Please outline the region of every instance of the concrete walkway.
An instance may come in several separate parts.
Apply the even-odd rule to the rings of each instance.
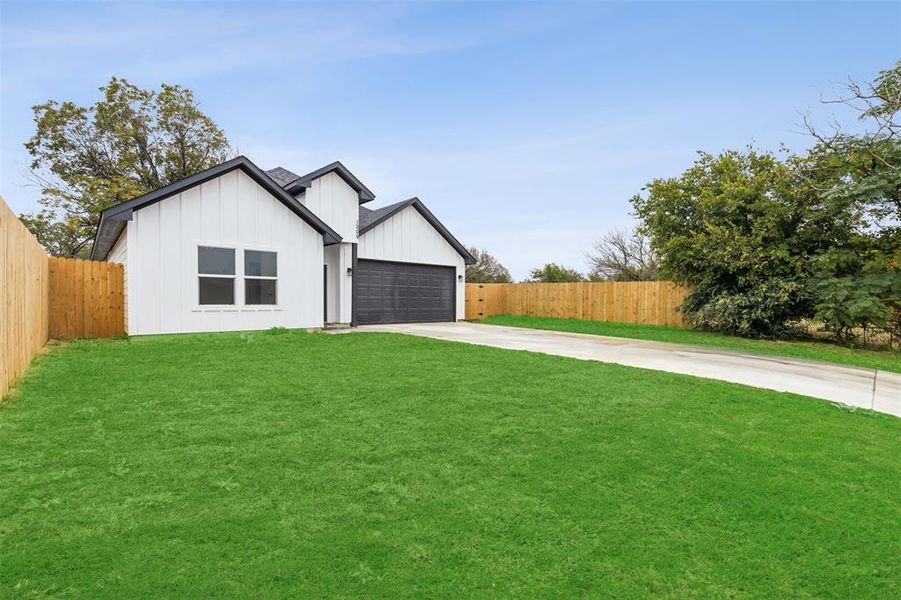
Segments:
[[[742,384],[755,387],[804,395],[894,415],[901,416],[901,374],[849,366],[705,347],[581,334],[459,322],[455,323],[373,325],[355,328],[347,332],[391,332],[494,347],[535,352],[684,374]]]

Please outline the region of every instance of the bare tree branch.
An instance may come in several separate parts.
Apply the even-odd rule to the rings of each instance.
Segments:
[[[650,249],[649,239],[639,231],[612,230],[594,244],[593,251],[586,254],[589,265],[589,277],[596,280],[631,281],[652,280],[657,279],[658,259]]]

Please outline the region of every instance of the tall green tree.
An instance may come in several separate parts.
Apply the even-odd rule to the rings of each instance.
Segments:
[[[807,123],[816,143],[805,155],[780,158],[765,150],[728,151],[715,156],[702,152],[697,162],[679,177],[654,180],[631,200],[643,232],[651,237],[651,247],[661,258],[661,274],[691,288],[681,308],[687,320],[697,326],[746,335],[779,336],[790,332],[793,321],[815,320],[844,338],[857,328],[879,327],[901,334],[899,319],[901,289],[901,130],[896,119],[901,102],[901,63],[882,73],[869,86],[849,85],[850,96],[837,101],[856,108],[865,127],[850,134],[838,128],[827,135]]]
[[[848,222],[848,237],[844,244],[831,247],[811,260],[816,271],[810,286],[813,304],[813,318],[843,338],[848,338],[855,329],[877,327],[901,338],[901,121],[901,60],[892,68],[881,72],[872,83],[863,85],[850,81],[845,96],[831,101],[855,110],[864,126],[862,132],[847,133],[838,124],[828,133],[820,130],[805,118],[805,123],[816,144],[800,164],[800,171],[820,189],[824,207],[832,213],[849,213],[856,217]]]
[[[225,134],[200,108],[190,90],[177,85],[162,84],[158,90],[145,90],[115,76],[100,90],[102,98],[90,106],[80,106],[73,102],[51,100],[33,107],[36,130],[25,146],[31,156],[31,178],[41,191],[40,211],[20,216],[23,222],[51,254],[59,256],[83,256],[88,255],[101,210],[185,177],[227,160],[233,153]]]
[[[746,335],[778,336],[785,334],[788,323],[809,315],[811,306],[807,282],[809,269],[807,258],[829,247],[845,235],[847,226],[814,211],[820,200],[812,186],[795,174],[790,160],[782,161],[770,153],[749,149],[744,152],[728,151],[718,155],[701,153],[697,162],[679,177],[654,180],[644,188],[646,193],[632,198],[633,207],[642,224],[642,230],[651,237],[653,250],[661,257],[660,269],[663,275],[689,288],[690,292],[681,308],[685,318],[695,326]]]
[[[467,282],[476,283],[511,283],[512,279],[508,269],[502,265],[499,261],[486,250],[471,246],[468,251],[477,259],[475,264],[466,266],[466,278]]]
[[[584,281],[585,277],[579,271],[562,266],[555,263],[548,263],[539,268],[532,269],[530,273],[529,282],[551,283]]]

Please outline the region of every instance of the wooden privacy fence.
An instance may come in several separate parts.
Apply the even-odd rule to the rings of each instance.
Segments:
[[[474,320],[498,314],[520,315],[675,326],[684,327],[684,323],[677,309],[687,293],[685,289],[667,281],[651,281],[647,282],[586,282],[572,283],[466,284],[466,319]]]
[[[47,256],[41,246],[4,202],[0,198],[0,400],[7,393],[10,384],[27,366],[32,358],[47,343],[49,328],[49,280]]]
[[[74,337],[85,338],[106,337],[124,335],[124,272],[122,264],[116,263],[49,257],[50,286],[49,303],[50,321],[49,337],[54,338]]]
[[[50,338],[71,337],[103,337],[124,335],[124,270],[122,264],[50,257],[0,197],[0,400],[6,394],[12,382],[28,365]]]

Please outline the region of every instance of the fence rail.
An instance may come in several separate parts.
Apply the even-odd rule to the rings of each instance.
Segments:
[[[684,323],[677,309],[687,293],[685,289],[667,281],[646,282],[594,282],[560,283],[486,284],[466,283],[466,318],[473,320],[499,314],[521,315],[675,326],[684,327]]]

